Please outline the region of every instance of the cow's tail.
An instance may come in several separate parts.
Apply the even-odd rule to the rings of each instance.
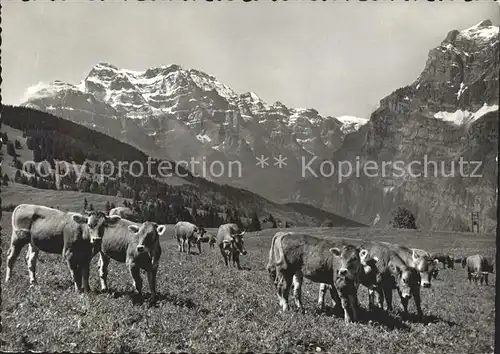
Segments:
[[[276,285],[277,283],[277,274],[276,265],[274,257],[274,251],[276,240],[278,236],[279,235],[274,235],[272,240],[271,245],[269,252],[268,263],[266,268],[268,271],[272,282]]]

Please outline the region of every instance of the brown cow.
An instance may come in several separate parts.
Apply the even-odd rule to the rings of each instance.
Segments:
[[[243,236],[245,233],[245,231],[241,231],[237,225],[233,223],[224,224],[219,227],[216,241],[224,260],[225,265],[228,266],[232,259],[232,264],[237,266],[238,269],[241,269],[239,258],[240,254],[244,255],[247,253],[244,245]]]
[[[340,303],[344,311],[344,318],[346,322],[356,321],[358,317],[358,308],[357,289],[359,282],[359,273],[363,270],[358,249],[352,245],[343,245],[301,233],[285,232],[277,232],[272,240],[267,267],[270,276],[277,290],[283,312],[289,310],[288,298],[292,285],[296,305],[300,311],[304,312],[301,299],[302,285],[304,277],[314,282],[321,283],[319,303],[324,303],[323,299],[326,288],[330,289],[332,297],[337,307]]]
[[[462,263],[463,268],[467,267],[468,280],[470,284],[472,279],[477,285],[478,279],[482,286],[483,280],[487,286],[488,284],[488,274],[493,272],[493,266],[492,262],[489,262],[487,258],[479,254],[478,254],[463,258]]]
[[[90,262],[96,251],[95,247],[99,237],[92,237],[86,224],[88,220],[86,216],[78,213],[66,212],[38,205],[28,204],[19,204],[12,213],[12,228],[11,245],[7,257],[6,282],[8,282],[17,257],[25,245],[29,246],[26,258],[29,271],[30,285],[36,285],[36,265],[39,252],[41,250],[47,253],[62,254],[69,267],[76,291],[89,291],[89,272]]]
[[[392,295],[393,289],[397,289],[405,313],[408,313],[408,303],[410,298],[413,297],[418,315],[422,317],[420,289],[420,275],[415,269],[407,265],[399,254],[386,243],[368,242],[361,244],[360,249],[369,252],[367,257],[375,260],[378,273],[374,284],[369,283],[372,279],[361,283],[369,288],[369,305],[372,309],[374,305],[374,291],[376,291],[379,297],[379,305],[382,310],[383,304],[385,298],[388,311],[392,311]],[[374,290],[370,289],[369,285],[373,286]]]
[[[88,223],[91,235],[95,235],[102,239],[100,253],[99,272],[101,283],[101,288],[104,292],[108,289],[107,282],[107,275],[109,262],[111,258],[118,262],[126,264],[132,277],[134,289],[138,295],[142,295],[142,279],[140,273],[140,269],[146,270],[151,296],[152,303],[156,298],[156,279],[161,251],[159,240],[159,234],[164,234],[166,226],[151,222],[135,223],[115,215],[110,217],[101,212],[90,212]]]

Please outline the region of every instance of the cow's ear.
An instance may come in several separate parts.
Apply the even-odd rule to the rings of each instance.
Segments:
[[[438,259],[434,259],[434,263],[437,264],[439,264],[439,260]]]
[[[331,253],[336,256],[339,257],[341,254],[341,252],[339,248],[335,247],[329,249],[330,253]]]
[[[413,260],[418,260],[419,257],[418,256],[416,252],[414,251],[416,250],[413,250],[412,255]]]
[[[372,259],[376,262],[380,261],[378,260],[380,259],[376,256],[373,256]]]
[[[110,224],[113,224],[119,221],[120,219],[121,221],[121,217],[118,215],[111,215],[113,216],[106,217],[106,222]]]
[[[134,233],[135,233],[139,232],[139,227],[136,225],[129,225],[128,228],[128,230]]]
[[[157,232],[159,236],[161,236],[165,233],[166,229],[166,226],[164,225],[160,225],[158,226],[157,227]]]
[[[244,235],[246,231],[245,230],[240,233],[240,237],[244,237],[242,236]]]
[[[86,223],[88,222],[88,218],[82,215],[75,214],[74,216],[73,214],[73,219],[76,223],[81,224]]]

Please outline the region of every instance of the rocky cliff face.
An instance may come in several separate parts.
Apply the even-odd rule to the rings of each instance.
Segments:
[[[269,105],[252,92],[238,94],[212,76],[196,70],[186,70],[177,65],[172,65],[149,69],[143,72],[120,69],[108,63],[98,63],[78,86],[56,81],[34,93],[23,105],[48,112],[100,131],[131,144],[157,157],[181,161],[198,161],[193,166],[195,171],[206,178],[247,188],[277,201],[287,201],[294,184],[300,178],[300,157],[313,155],[328,159],[332,152],[340,147],[345,135],[358,129],[367,119],[348,117],[335,118],[322,116],[314,109],[292,109],[280,102]],[[273,157],[285,156],[287,165],[279,169],[273,167]],[[267,156],[270,166],[263,169],[256,166],[256,157]],[[220,165],[214,165],[214,173],[210,173],[209,167],[216,160],[221,161],[227,170],[220,176]],[[230,172],[227,167],[231,161],[240,161],[242,173],[236,168]],[[277,179],[281,180],[279,189],[263,182]],[[202,163],[207,167],[204,174]]]
[[[466,230],[471,224],[471,212],[480,212],[480,226],[482,231],[493,231],[496,226],[497,149],[498,145],[499,49],[498,27],[492,26],[490,21],[484,21],[464,31],[452,30],[441,44],[430,51],[426,65],[420,77],[410,85],[397,90],[381,100],[379,108],[371,115],[369,123],[346,137],[341,148],[334,153],[333,164],[348,160],[354,168],[357,160],[361,166],[369,161],[377,163],[378,169],[368,170],[368,174],[378,176],[368,177],[361,167],[361,177],[352,175],[339,182],[337,178],[331,178],[313,177],[299,183],[294,196],[295,200],[310,203],[341,215],[356,217],[366,223],[382,225],[387,224],[391,209],[398,205],[405,205],[415,213],[418,226],[426,228]],[[382,162],[391,162],[382,176]],[[460,159],[466,162],[473,161],[460,170]]]

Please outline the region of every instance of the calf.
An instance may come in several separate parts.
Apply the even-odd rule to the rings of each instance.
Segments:
[[[487,286],[488,284],[488,274],[493,271],[493,266],[492,262],[489,262],[487,258],[481,255],[477,254],[462,259],[462,266],[463,268],[467,267],[467,272],[469,284],[473,280],[477,285],[479,279],[482,286],[483,280]]]
[[[289,310],[288,298],[292,284],[296,307],[304,313],[301,299],[302,285],[304,277],[314,282],[321,283],[319,304],[324,303],[324,293],[328,287],[333,300],[337,307],[340,303],[344,311],[344,318],[346,322],[356,321],[358,317],[358,308],[357,289],[359,282],[359,274],[362,268],[358,249],[352,245],[342,245],[301,233],[292,233],[278,232],[272,239],[268,263],[266,267],[273,282],[276,287],[283,312]]]
[[[152,222],[145,222],[141,224],[132,222],[115,215],[109,217],[101,212],[92,212],[89,217],[88,224],[91,234],[101,239],[99,267],[99,273],[101,285],[101,290],[108,291],[107,281],[108,265],[111,258],[118,262],[126,264],[132,277],[134,289],[138,295],[142,295],[142,279],[140,273],[140,269],[146,270],[150,290],[152,303],[156,298],[156,279],[161,251],[159,240],[159,235],[164,233],[166,227]]]
[[[210,235],[209,236],[209,241],[208,241],[210,249],[211,248],[215,248],[216,238],[216,236],[212,234]]]
[[[10,248],[7,256],[6,283],[10,280],[13,267],[20,252],[25,245],[29,247],[26,257],[29,273],[30,285],[36,285],[36,265],[39,251],[54,254],[62,254],[68,265],[76,290],[89,291],[89,272],[90,262],[96,251],[94,247],[98,237],[92,237],[86,224],[88,220],[86,216],[78,213],[66,212],[34,204],[20,204],[13,211],[11,220],[12,224],[12,232]]]
[[[175,236],[177,240],[180,252],[185,252],[189,254],[191,253],[191,245],[194,244],[196,245],[200,255],[201,253],[201,239],[206,231],[202,228],[199,228],[195,225],[189,222],[181,221],[175,224]]]
[[[374,299],[375,291],[378,295],[380,308],[383,309],[383,303],[385,298],[388,311],[392,311],[392,295],[393,289],[397,289],[403,308],[404,312],[408,314],[408,303],[410,298],[413,297],[418,315],[422,317],[420,289],[420,274],[413,268],[408,266],[395,250],[391,249],[387,244],[372,242],[366,242],[360,245],[360,249],[367,252],[367,257],[371,259],[375,260],[378,273],[374,284],[370,283],[373,279],[372,277],[361,283],[369,288],[369,305],[370,309],[374,307]],[[374,289],[370,289],[371,284]]]
[[[420,278],[421,286],[425,288],[431,287],[431,279],[436,273],[436,264],[431,258],[428,252],[422,250],[416,249],[411,249],[407,247],[395,244],[380,242],[380,244],[385,245],[397,253],[407,266],[413,268],[420,274]]]
[[[435,253],[430,256],[432,260],[436,262],[436,264],[441,263],[442,263],[443,267],[444,270],[446,267],[450,269],[454,269],[454,259],[452,256],[442,253]]]
[[[244,246],[243,236],[245,233],[245,231],[240,231],[239,227],[236,224],[230,223],[221,225],[218,230],[216,242],[219,248],[224,260],[225,265],[228,266],[232,259],[233,265],[236,264],[238,269],[241,269],[239,258],[239,254],[246,255],[246,250]]]

